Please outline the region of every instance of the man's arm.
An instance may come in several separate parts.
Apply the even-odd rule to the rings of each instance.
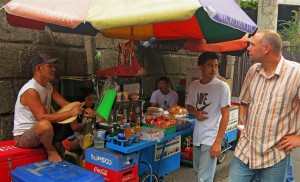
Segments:
[[[229,119],[230,107],[228,106],[221,108],[222,117],[220,123],[218,134],[214,143],[211,148],[210,153],[211,157],[216,157],[220,155],[221,149],[221,145],[225,131],[227,127]]]
[[[158,103],[157,102],[158,98],[157,100],[157,95],[155,91],[154,91],[151,96],[150,101],[151,107],[158,107]]]
[[[283,149],[288,153],[292,152],[293,149],[297,147],[300,147],[300,135],[288,135],[284,137],[283,137],[280,142],[276,144],[276,146],[279,150],[283,150]]]
[[[248,108],[248,104],[241,102],[240,106],[239,107],[239,111],[238,124],[241,125],[245,125],[246,122],[247,122],[247,118],[248,112],[247,113]],[[244,119],[244,115],[246,114],[246,121]]]
[[[151,107],[158,107],[158,104],[155,102],[149,102],[151,103]]]
[[[71,110],[65,112],[52,114],[47,114],[46,108],[45,107],[41,101],[40,98],[39,94],[36,90],[32,89],[27,89],[29,90],[25,91],[21,97],[21,102],[23,106],[28,106],[30,110],[33,114],[35,117],[37,121],[44,120],[48,120],[53,123],[58,122],[56,121],[61,121],[70,117],[78,115],[81,111],[80,104],[78,106],[74,106]]]
[[[209,114],[205,111],[201,110],[197,111],[196,108],[188,104],[185,106],[187,106],[187,110],[188,112],[196,117],[198,121],[203,121],[207,119],[208,119],[208,117],[204,115],[207,114]]]

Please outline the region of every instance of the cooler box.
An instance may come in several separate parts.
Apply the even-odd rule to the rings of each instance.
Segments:
[[[18,167],[11,173],[13,182],[32,182],[36,181],[47,182],[83,182],[81,181],[88,182],[95,182],[93,181],[101,182],[105,182],[105,180],[102,176],[98,174],[65,161],[57,163],[48,161],[49,160],[45,160],[39,162]]]
[[[130,154],[124,154],[119,152],[112,149],[105,148],[101,149],[97,149],[93,147],[92,147],[85,149],[85,158],[86,162],[109,169],[115,171],[121,171],[133,166],[137,165],[139,161],[140,151],[134,152]]]
[[[4,182],[10,182],[11,180],[11,174],[10,176],[11,170],[12,170],[19,166],[36,162],[41,161],[47,159],[47,155],[46,151],[43,147],[39,148],[29,149],[23,149],[16,147],[13,140],[8,140],[10,141],[1,141],[0,144],[0,173],[1,181]]]
[[[133,181],[138,178],[138,165],[136,165],[134,166],[118,172],[119,171],[114,171],[107,168],[106,168],[92,164],[86,161],[85,168],[96,173],[100,174],[108,182],[128,182]]]

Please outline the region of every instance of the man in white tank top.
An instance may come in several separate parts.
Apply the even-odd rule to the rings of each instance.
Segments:
[[[80,105],[75,106],[70,110],[65,112],[50,114],[51,99],[53,99],[58,105],[62,107],[68,104],[69,102],[65,100],[49,82],[54,80],[55,76],[55,68],[53,64],[58,58],[52,58],[46,53],[40,53],[31,58],[30,62],[34,77],[26,83],[21,89],[18,95],[17,100],[15,105],[14,126],[13,132],[16,145],[21,148],[32,148],[37,147],[42,144],[45,148],[48,154],[48,161],[59,162],[63,160],[52,144],[52,139],[54,134],[52,124],[80,114],[83,110]],[[86,111],[90,114],[91,111]]]

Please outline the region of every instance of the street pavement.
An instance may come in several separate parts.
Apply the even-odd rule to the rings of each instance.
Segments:
[[[172,172],[165,176],[164,181],[167,182],[192,182],[196,181],[196,175],[193,170],[193,168],[188,166],[182,165],[179,169]],[[233,155],[233,151],[229,151],[227,154],[225,161],[221,164],[217,165],[214,182],[227,182],[228,173],[229,173],[230,162]],[[292,155],[293,165],[293,169],[294,181],[296,182],[300,182],[300,175],[299,171],[300,167],[300,148],[298,148],[293,151]]]
[[[165,176],[164,181],[167,182],[192,182],[196,181],[196,175],[194,172],[193,168],[185,165],[181,165],[180,169],[174,171]],[[215,182],[226,182],[226,180],[228,176],[229,168],[231,159],[233,155],[233,151],[229,150],[225,159],[223,163],[217,165],[215,176]]]

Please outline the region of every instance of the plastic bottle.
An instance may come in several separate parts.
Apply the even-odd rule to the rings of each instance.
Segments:
[[[127,138],[131,138],[132,136],[131,129],[128,124],[127,126],[126,124],[125,131],[125,137]]]
[[[136,136],[136,140],[134,141],[139,142],[140,140],[140,135],[141,129],[139,120],[138,118],[138,122],[137,122],[135,127],[134,128],[134,135]]]

